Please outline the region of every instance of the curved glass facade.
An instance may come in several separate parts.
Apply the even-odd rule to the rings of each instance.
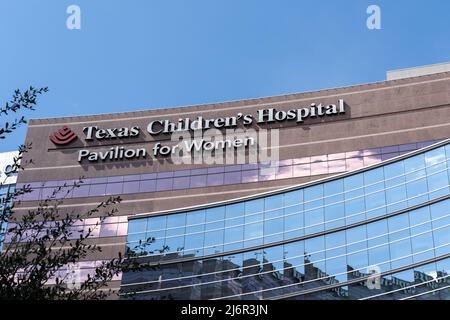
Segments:
[[[123,297],[138,299],[408,299],[449,299],[450,269],[450,144],[444,142],[403,157],[384,162],[377,166],[357,171],[341,176],[275,193],[198,209],[145,217],[129,218],[127,252],[130,259],[155,266],[144,271],[124,273],[122,280]],[[126,295],[127,291],[135,293],[131,296]]]

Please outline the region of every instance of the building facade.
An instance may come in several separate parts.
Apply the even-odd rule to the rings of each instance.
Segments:
[[[83,265],[85,275],[100,261],[116,257],[119,251],[149,267],[142,271],[125,273],[114,281],[111,287],[121,289],[121,299],[448,299],[450,284],[450,211],[449,203],[450,133],[450,73],[434,67],[433,73],[414,76],[414,70],[408,71],[408,77],[390,73],[393,80],[315,92],[205,105],[114,114],[31,120],[25,142],[34,144],[24,160],[34,160],[18,177],[17,187],[29,184],[34,190],[20,198],[14,214],[19,215],[36,206],[59,186],[66,190],[62,210],[83,212],[111,195],[120,195],[123,200],[116,216],[106,219],[90,240],[103,248],[102,252],[88,258]],[[90,228],[98,218],[86,219],[82,228]],[[83,182],[79,188],[70,188],[81,176]]]

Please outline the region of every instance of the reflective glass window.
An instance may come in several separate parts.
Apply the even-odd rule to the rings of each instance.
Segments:
[[[229,250],[233,250],[242,249],[243,247],[243,243],[242,241],[244,237],[244,227],[242,226],[238,226],[236,227],[226,228],[224,231],[224,240],[225,246],[224,250],[229,251]]]
[[[446,169],[446,167],[447,167],[445,162],[446,158],[445,149],[444,147],[440,147],[426,152],[425,155],[425,160],[427,168],[427,173],[430,174],[434,173],[439,172]]]
[[[386,243],[388,243],[388,228],[387,221],[385,220],[380,220],[375,222],[367,224],[367,226],[368,246],[370,247],[381,244]]]
[[[344,187],[343,180],[339,179],[334,181],[328,182],[324,184],[324,193],[325,197],[324,202],[325,206],[324,211],[326,226],[325,224],[325,229],[337,228],[345,225]]]
[[[167,216],[163,215],[159,216],[157,216],[148,218],[148,224],[147,228],[149,231],[160,230],[164,230],[166,227]],[[135,221],[133,220],[132,220],[130,221]]]
[[[449,194],[449,181],[447,171],[443,171],[441,172],[433,173],[433,174],[427,177],[427,181],[428,188],[430,191],[429,199],[434,199]]]
[[[244,218],[245,212],[244,203],[242,202],[240,203],[230,204],[225,207],[226,212],[226,216],[225,227],[239,225],[243,225],[244,223]]]
[[[409,215],[407,214],[400,214],[402,215],[398,215],[388,218],[388,219],[389,241],[393,241],[399,239],[405,238],[410,236],[410,232],[409,227],[410,226],[409,219]]]
[[[305,213],[304,211],[305,232],[309,234],[322,231],[324,230],[324,199],[323,186],[322,184],[314,186],[308,187],[304,189],[304,199],[305,203],[304,205]]]
[[[412,258],[411,253],[412,253],[410,237],[405,239],[397,240],[390,243],[390,253],[391,263],[391,268],[397,268],[412,264]]]
[[[433,219],[432,224],[433,228],[450,224],[450,200],[446,200],[434,204],[430,206],[430,210],[432,221]]]
[[[407,194],[408,202],[408,206],[411,206],[425,202],[428,200],[428,193],[427,182],[426,178],[422,178],[418,179],[416,177],[416,179],[406,183]]]
[[[304,232],[303,226],[304,228],[303,201],[303,190],[298,190],[296,191],[291,191],[284,194],[284,227],[286,231],[284,237],[286,239],[302,236]]]
[[[202,233],[198,233],[200,234],[189,234],[185,236],[184,253],[186,255],[190,255],[199,256],[203,255],[204,238],[204,234]]]
[[[257,199],[253,200],[250,200],[245,202],[245,223],[247,224],[255,221],[259,221],[263,219],[264,205],[264,199]]]
[[[137,233],[146,232],[147,228],[147,220],[145,219],[136,219],[134,220],[130,220],[128,225],[128,231],[130,234],[133,233]]]
[[[167,237],[172,236],[181,235],[185,233],[186,217],[186,213],[181,213],[179,214],[172,214],[167,216],[167,226],[166,235]]]

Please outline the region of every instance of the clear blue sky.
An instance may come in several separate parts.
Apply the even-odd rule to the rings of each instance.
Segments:
[[[131,0],[125,1],[103,0],[39,0],[0,0],[0,101],[3,105],[16,88],[25,88],[30,85],[50,87],[50,92],[41,97],[37,111],[25,113],[28,117],[36,118],[138,110],[225,101],[276,95],[383,80],[387,70],[450,61],[450,1],[444,0],[412,1],[402,0],[371,1],[359,0],[282,1],[246,0]],[[366,9],[370,3],[380,5],[382,15],[382,30],[367,30],[366,25]],[[66,9],[72,3],[81,7],[81,30],[67,30],[66,25]],[[25,127],[1,143],[0,151],[12,150],[24,140]]]

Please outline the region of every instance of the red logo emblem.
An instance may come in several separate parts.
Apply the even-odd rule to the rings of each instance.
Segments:
[[[49,137],[52,142],[57,145],[65,145],[71,142],[76,139],[77,139],[77,135],[69,128],[66,126],[64,126],[56,132],[55,132],[51,135]]]

